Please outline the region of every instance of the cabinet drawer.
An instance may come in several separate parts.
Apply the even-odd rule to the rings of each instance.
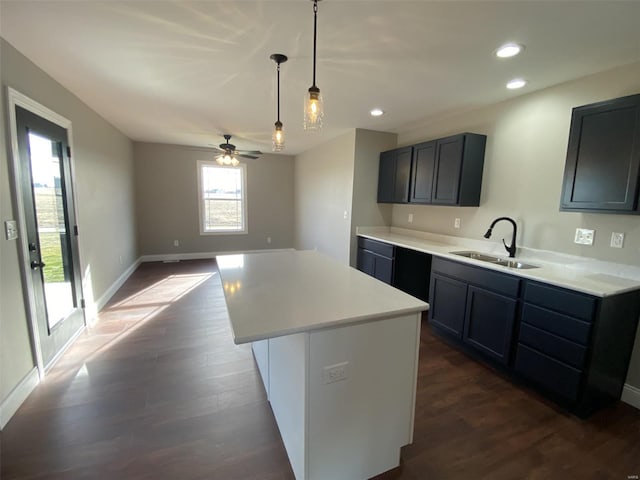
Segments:
[[[583,345],[587,345],[591,328],[591,324],[587,322],[575,319],[525,302],[522,313],[522,322],[524,322],[551,333]]]
[[[582,372],[550,357],[534,350],[522,344],[518,344],[518,346],[514,368],[521,376],[545,388],[559,396],[571,401],[576,401],[579,393]]]
[[[432,271],[437,272],[463,280],[473,285],[479,286],[488,290],[508,296],[517,298],[521,281],[519,278],[506,274],[489,270],[479,267],[466,265],[458,262],[434,258],[432,265]]]
[[[526,285],[524,299],[525,301],[539,306],[548,308],[567,315],[591,322],[594,315],[597,299],[591,296],[567,290],[557,287],[528,282]]]
[[[358,237],[358,247],[374,252],[380,255],[385,256],[389,258],[393,258],[394,254],[394,246],[389,244],[369,239],[368,238]]]
[[[543,353],[579,369],[583,368],[586,356],[586,348],[582,346],[524,323],[522,323],[520,329],[519,341]]]

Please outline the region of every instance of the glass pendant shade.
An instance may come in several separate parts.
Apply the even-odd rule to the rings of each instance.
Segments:
[[[304,130],[311,131],[320,130],[322,127],[324,111],[323,110],[323,100],[320,91],[317,87],[311,87],[305,95],[304,108]]]
[[[272,149],[275,153],[284,150],[285,145],[285,141],[283,127],[282,123],[278,121],[275,125],[274,131],[272,137]]]

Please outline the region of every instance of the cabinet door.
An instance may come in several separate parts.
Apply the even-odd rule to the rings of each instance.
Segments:
[[[380,153],[378,184],[378,203],[394,203],[395,185],[395,179],[396,151],[389,151]]]
[[[388,284],[392,284],[393,274],[393,260],[389,258],[377,255],[374,255],[375,259],[374,273],[373,276],[378,279]]]
[[[397,153],[395,169],[394,203],[407,203],[409,198],[409,191],[411,167],[412,146],[396,150]]]
[[[431,203],[433,186],[436,150],[436,141],[431,141],[414,146],[413,153],[411,190],[410,203]]]
[[[508,363],[511,349],[512,331],[515,318],[517,301],[474,286],[469,286],[467,296],[463,341],[469,345],[479,350],[483,353],[505,365]]]
[[[375,268],[375,254],[365,249],[359,248],[357,255],[357,269],[371,276],[374,276]]]
[[[633,211],[637,208],[638,192],[638,181],[640,165],[640,94],[602,102],[573,109],[563,184],[561,210],[573,210]]]
[[[464,143],[464,135],[458,135],[437,140],[434,177],[434,183],[432,195],[432,203],[437,204],[454,205],[458,202],[458,198]]]
[[[462,333],[465,314],[465,302],[467,295],[467,284],[435,273],[431,276],[429,320],[431,324],[442,329],[458,338],[462,338]]]

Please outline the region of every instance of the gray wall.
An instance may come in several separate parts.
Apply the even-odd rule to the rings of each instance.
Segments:
[[[401,227],[472,238],[481,238],[493,218],[505,215],[513,217],[518,223],[518,245],[640,266],[640,216],[625,215],[569,213],[558,211],[572,107],[640,92],[640,62],[563,84],[485,108],[463,114],[437,117],[399,133],[399,145],[407,145],[434,138],[466,131],[488,134],[480,208],[470,208],[394,205],[391,225]],[[640,388],[640,334],[639,330],[627,382]],[[572,243],[577,226],[596,229],[594,246],[580,246]],[[613,231],[625,233],[624,249],[615,249],[608,246]],[[501,237],[510,235],[509,227],[501,226],[495,230],[493,238],[499,243]],[[462,229],[454,229],[454,217],[461,217]],[[408,213],[414,213],[413,223],[408,222]]]
[[[397,141],[397,134],[360,129],[355,130],[355,143],[354,166],[352,203],[351,232],[350,265],[355,267],[357,260],[357,248],[356,227],[361,226],[388,226],[391,222],[392,204],[377,204],[377,193],[379,157],[380,152],[395,148]]]
[[[136,199],[138,226],[138,247],[141,255],[159,255],[209,252],[209,253],[293,247],[293,158],[285,155],[264,154],[258,160],[247,160],[247,212],[248,234],[232,235],[200,235],[198,212],[197,161],[214,159],[212,151],[208,149],[164,144],[134,143]],[[174,247],[174,240],[179,240],[179,247]],[[271,237],[271,244],[267,243],[267,237]]]
[[[350,220],[352,199],[354,167],[355,129],[318,147],[298,155],[295,159],[295,178],[294,182],[295,200],[295,248],[301,250],[316,249],[346,264],[349,263],[351,224]]]
[[[9,143],[6,96],[6,87],[10,86],[72,121],[78,223],[80,231],[79,242],[87,311],[91,314],[96,310],[92,299],[99,299],[119,277],[137,259],[135,232],[132,143],[128,139],[1,38],[0,40],[3,129],[3,147],[0,151],[0,192],[2,220],[17,218],[9,174],[10,153],[6,147]],[[34,365],[29,341],[20,274],[17,241],[6,241],[3,235],[0,240],[1,270],[1,313],[0,334],[2,348],[0,352],[0,397],[3,401]]]

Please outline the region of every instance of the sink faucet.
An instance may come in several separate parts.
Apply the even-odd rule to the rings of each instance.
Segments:
[[[514,220],[508,217],[499,217],[493,221],[486,233],[484,235],[485,238],[490,238],[494,227],[498,222],[503,220],[507,221],[511,223],[513,227],[513,234],[512,238],[511,245],[507,245],[503,238],[502,241],[510,257],[515,257],[516,249],[516,240],[517,228],[516,224]]]

